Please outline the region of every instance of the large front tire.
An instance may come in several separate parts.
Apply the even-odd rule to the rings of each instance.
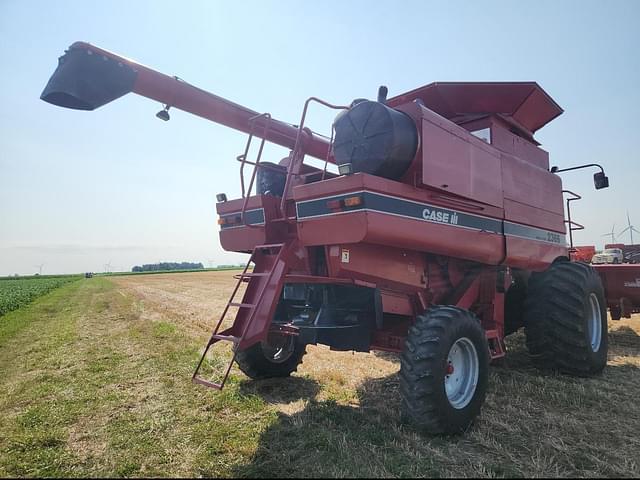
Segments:
[[[306,352],[306,346],[297,341],[296,336],[280,335],[270,335],[267,342],[260,342],[244,350],[238,351],[235,359],[241,371],[251,378],[256,379],[278,377],[287,377],[296,370]]]
[[[525,304],[525,329],[527,345],[533,363],[541,369],[552,369],[579,376],[588,376],[601,372],[606,365],[608,346],[606,305],[603,287],[599,276],[594,269],[584,262],[556,262],[544,272],[532,274],[529,284],[529,291]]]
[[[467,430],[480,411],[485,398],[488,380],[489,350],[485,334],[477,318],[470,312],[453,306],[437,306],[431,308],[423,315],[418,316],[415,323],[409,330],[404,350],[401,357],[400,388],[402,399],[402,418],[408,423],[427,433],[436,434],[456,434]]]

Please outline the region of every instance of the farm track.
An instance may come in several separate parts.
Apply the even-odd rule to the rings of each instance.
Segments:
[[[505,364],[492,369],[488,399],[478,424],[463,436],[451,438],[424,437],[399,424],[398,363],[394,355],[337,353],[322,347],[311,347],[298,373],[292,379],[251,382],[235,369],[229,386],[220,394],[191,384],[189,374],[233,285],[230,271],[89,279],[64,286],[29,306],[6,315],[0,328],[0,476],[247,476],[251,477],[298,476],[432,476],[488,477],[503,476],[640,476],[637,454],[640,448],[640,317],[611,323],[609,364],[604,375],[587,380],[539,373],[529,363],[521,334],[511,338]]]

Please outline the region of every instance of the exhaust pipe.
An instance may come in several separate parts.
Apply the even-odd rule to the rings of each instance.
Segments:
[[[119,98],[132,91],[137,77],[137,71],[117,60],[74,44],[58,59],[58,66],[40,96],[42,100],[57,106],[73,109],[91,111]]]

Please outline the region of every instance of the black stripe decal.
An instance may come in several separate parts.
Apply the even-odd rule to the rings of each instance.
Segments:
[[[328,201],[339,200],[360,195],[363,199],[362,203],[355,207],[346,207],[341,210],[345,212],[358,211],[372,211],[426,221],[432,223],[445,224],[453,226],[494,233],[502,233],[502,221],[495,219],[474,215],[459,211],[423,203],[415,202],[394,197],[367,192],[356,192],[347,194],[297,203],[297,212],[299,220],[335,214],[338,212],[329,208]]]
[[[370,192],[351,192],[351,193],[300,202],[296,204],[298,219],[302,220],[357,211],[370,211],[426,221],[431,223],[444,224],[457,227],[524,238],[564,246],[566,242],[563,234],[542,229],[477,215],[433,205]],[[328,202],[337,201],[360,195],[363,200],[360,205],[353,207],[344,207],[338,212],[329,208]]]
[[[566,245],[565,235],[555,232],[547,230],[514,223],[506,221],[504,223],[504,229],[505,235],[535,240],[562,246]]]
[[[252,225],[259,225],[265,223],[264,209],[260,208],[260,209],[249,210],[245,211],[245,215],[246,223]],[[220,219],[234,218],[238,222],[229,225],[225,224],[221,225],[222,230],[241,227],[245,226],[244,222],[241,222],[241,212],[237,212],[229,214],[221,215]]]

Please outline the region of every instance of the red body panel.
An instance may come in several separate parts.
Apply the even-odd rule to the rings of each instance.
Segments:
[[[414,250],[420,252],[429,252],[495,265],[501,263],[505,257],[503,236],[500,234],[470,230],[436,223],[430,223],[420,219],[407,218],[392,214],[373,211],[358,211],[324,216],[302,220],[298,218],[298,235],[302,245],[352,244],[361,242]],[[492,213],[498,220],[501,216],[501,209],[481,206],[470,202],[463,202],[455,197],[433,192],[429,195],[423,190],[412,188],[397,182],[363,174],[351,175],[294,188],[294,198],[298,203],[325,197],[330,192],[353,192],[366,191],[419,203],[428,201],[430,204],[450,208],[455,205],[457,210],[464,211],[477,215],[480,210],[487,218]]]
[[[551,229],[561,233],[565,232],[563,221],[563,212],[562,183],[560,177],[521,159],[512,156],[502,155],[502,183],[505,198],[540,210],[535,217],[525,216],[507,216],[508,220]]]
[[[475,137],[462,128],[448,122],[437,121],[437,115],[423,108],[422,133],[422,181],[424,185],[501,208],[503,200],[500,155],[482,140]]]
[[[284,236],[285,227],[281,224],[272,222],[279,217],[279,198],[267,195],[260,195],[248,198],[246,212],[262,210],[264,217],[263,221],[247,226],[241,221],[233,226],[229,227],[222,226],[220,233],[220,241],[223,248],[230,251],[249,252],[257,245],[269,243],[275,243]],[[216,209],[221,218],[231,214],[239,214],[243,209],[244,199],[236,199],[216,204]]]
[[[512,267],[528,270],[537,271],[543,271],[556,259],[560,257],[568,257],[566,246],[559,246],[543,242],[526,240],[507,236],[506,240],[508,256],[506,263]]]
[[[640,265],[619,265],[607,264],[593,266],[599,274],[603,283],[609,308],[622,308],[623,314],[627,309],[627,313],[640,312]]]

